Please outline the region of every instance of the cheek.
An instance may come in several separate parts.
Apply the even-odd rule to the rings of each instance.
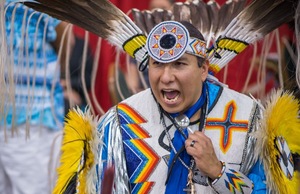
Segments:
[[[184,100],[188,105],[192,105],[193,104],[198,100],[200,96],[202,91],[201,83],[202,82],[198,80],[200,79],[196,80],[195,80],[187,82],[185,87],[181,87],[183,88],[182,91],[183,92],[182,94],[185,100]]]
[[[151,83],[152,79],[153,81],[155,77],[155,75],[153,71],[149,69],[148,74],[148,78]]]
[[[202,80],[202,76],[199,74],[194,74],[195,75],[191,76],[193,74],[188,74],[188,75],[181,79],[181,84],[183,92],[187,95],[193,96],[195,93],[195,95],[199,95],[199,91],[198,91],[201,86],[203,82]]]
[[[201,84],[202,80],[202,73],[197,70],[192,70],[194,71],[190,71],[184,74],[182,73],[179,75],[178,76],[181,81],[181,82],[185,84],[185,86],[192,87],[196,86],[197,85],[199,86]]]
[[[159,80],[159,78],[158,73],[154,73],[156,72],[150,69],[148,71],[148,76],[149,82],[151,87],[155,87],[155,85]]]

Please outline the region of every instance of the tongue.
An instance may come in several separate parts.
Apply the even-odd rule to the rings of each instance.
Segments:
[[[165,92],[165,96],[169,99],[173,99],[174,98],[178,95],[178,91],[173,91],[169,92]]]

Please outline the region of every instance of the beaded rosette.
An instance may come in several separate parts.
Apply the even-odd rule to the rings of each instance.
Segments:
[[[166,21],[159,24],[152,29],[148,36],[147,43],[146,43],[149,56],[155,60],[162,63],[167,63],[172,62],[180,58],[184,53],[188,53],[202,58],[206,58],[206,43],[201,40],[196,38],[190,37],[188,30],[180,23],[175,21]]]

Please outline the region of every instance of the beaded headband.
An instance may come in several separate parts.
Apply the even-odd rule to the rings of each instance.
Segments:
[[[206,42],[196,38],[190,37],[189,33],[185,26],[178,22],[174,21],[166,21],[160,23],[153,28],[150,32],[148,36],[146,45],[149,56],[155,60],[162,63],[167,63],[172,62],[180,58],[185,52],[202,58],[206,58]]]

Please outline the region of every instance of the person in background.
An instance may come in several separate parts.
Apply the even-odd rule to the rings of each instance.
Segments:
[[[69,105],[73,105],[79,106],[82,110],[88,105],[87,100],[84,93],[84,85],[89,93],[91,86],[91,81],[94,58],[93,54],[90,47],[90,43],[88,43],[88,47],[87,51],[86,56],[83,53],[85,41],[84,36],[84,30],[76,26],[73,26],[74,38],[74,46],[71,51],[69,65],[70,78],[71,90],[69,94],[67,87],[66,76],[65,72],[62,72],[61,79],[61,83],[64,89],[65,110],[65,114],[67,114],[70,108],[73,108]],[[82,65],[82,61],[85,56],[86,58],[85,63],[84,83],[81,76],[83,70]]]
[[[150,0],[149,5],[149,9],[151,10],[157,8],[159,8],[167,10],[171,9],[172,6],[175,1],[176,0]]]
[[[51,168],[51,164],[56,162],[54,157],[59,154],[59,149],[64,117],[64,110],[63,91],[59,81],[60,71],[60,65],[58,62],[58,52],[63,33],[68,23],[56,19],[27,7],[22,3],[11,0],[7,0],[1,6],[1,11],[2,17],[6,19],[1,25],[2,30],[1,44],[7,43],[7,48],[1,48],[8,52],[1,52],[1,62],[2,75],[5,80],[2,86],[1,111],[0,140],[0,193],[19,194],[32,194],[51,193],[55,174],[55,169]]]

